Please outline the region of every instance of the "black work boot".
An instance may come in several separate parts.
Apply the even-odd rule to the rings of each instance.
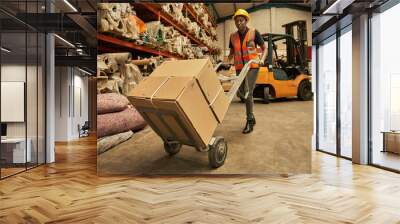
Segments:
[[[253,131],[253,127],[256,123],[254,116],[253,118],[247,119],[246,125],[242,132],[243,134],[247,134],[252,132]]]

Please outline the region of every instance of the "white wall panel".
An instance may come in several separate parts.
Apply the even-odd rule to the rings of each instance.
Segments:
[[[25,110],[24,111],[25,91],[25,82],[6,82],[2,81],[1,84],[1,122],[25,122],[24,114]]]

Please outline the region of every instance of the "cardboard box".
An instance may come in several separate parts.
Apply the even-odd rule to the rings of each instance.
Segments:
[[[191,76],[155,76],[151,75],[145,79],[128,94],[128,98],[156,133],[165,141],[176,140],[186,145],[190,145],[202,148],[205,148],[210,141],[218,123],[195,77]],[[213,108],[219,113],[222,106],[216,103]],[[216,102],[222,102],[217,98]]]
[[[195,77],[205,97],[215,116],[219,123],[222,122],[230,104],[229,100],[226,96],[216,73],[210,60],[208,59],[195,59],[191,60],[166,61],[156,68],[151,75],[153,77],[171,76],[180,77]]]

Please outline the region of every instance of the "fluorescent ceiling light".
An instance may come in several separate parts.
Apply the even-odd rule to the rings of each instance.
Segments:
[[[78,12],[78,10],[67,0],[63,0],[65,4],[67,4],[73,11]]]
[[[78,71],[79,70],[84,73],[88,75],[93,75],[87,71],[84,70],[78,67]]]
[[[344,9],[354,2],[354,0],[337,0],[325,10],[324,11],[322,14],[342,14]]]
[[[53,35],[62,41],[66,44],[73,48],[75,48],[75,45],[74,45],[65,39],[60,36],[56,34]]]
[[[2,47],[0,48],[2,52],[3,51],[7,53],[10,53],[12,51],[6,48]]]
[[[336,7],[337,7],[338,3],[342,0],[336,0],[334,3],[325,10],[324,11],[322,14],[327,14],[328,12]]]

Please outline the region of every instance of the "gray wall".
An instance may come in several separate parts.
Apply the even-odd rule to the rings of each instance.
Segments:
[[[56,67],[55,72],[56,75],[55,80],[55,121],[56,128],[55,137],[55,141],[67,141],[77,139],[79,135],[78,130],[78,124],[83,125],[84,122],[88,120],[88,78],[83,76],[79,70],[69,67]]]

